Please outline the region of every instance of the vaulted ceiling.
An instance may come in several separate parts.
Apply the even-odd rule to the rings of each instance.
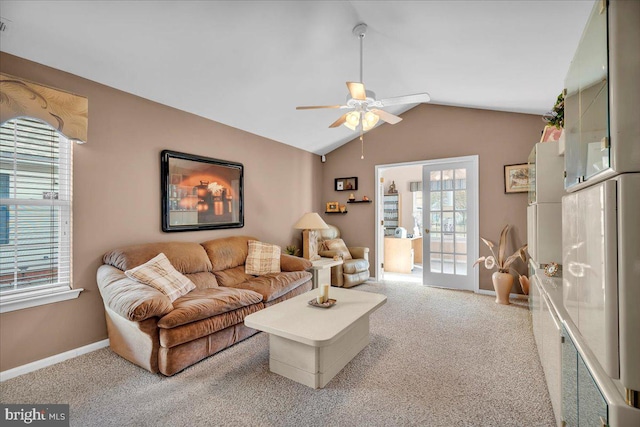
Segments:
[[[351,33],[355,25],[363,21],[369,26],[364,42],[363,82],[379,99],[428,91],[432,103],[486,109],[541,114],[553,108],[594,1],[533,0],[407,1],[0,1],[0,15],[7,28],[0,36],[0,50],[49,66],[316,154],[324,154],[355,138],[357,134],[343,126],[331,130],[327,127],[342,114],[342,110],[295,110],[298,105],[344,104],[347,93],[346,81],[359,81],[359,39]],[[415,105],[385,109],[398,115]]]

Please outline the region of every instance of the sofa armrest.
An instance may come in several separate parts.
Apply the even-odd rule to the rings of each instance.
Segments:
[[[367,247],[349,247],[348,249],[351,254],[352,258],[357,259],[364,259],[368,261],[369,248]]]
[[[97,272],[97,283],[105,306],[126,319],[139,322],[154,317],[159,317],[164,315],[173,310],[173,305],[167,296],[150,286],[135,281],[127,277],[123,271],[109,265],[101,265]]]
[[[281,254],[280,259],[280,265],[281,271],[289,272],[298,271],[304,271],[312,267],[312,265],[310,261],[306,259],[286,254]]]

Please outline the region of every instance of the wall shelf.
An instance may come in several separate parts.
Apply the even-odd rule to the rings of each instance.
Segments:
[[[325,214],[344,214],[348,213],[348,211],[342,212],[329,212],[325,211]]]
[[[350,200],[346,202],[350,204],[361,203],[372,203],[372,201],[370,200],[356,200],[352,201]]]

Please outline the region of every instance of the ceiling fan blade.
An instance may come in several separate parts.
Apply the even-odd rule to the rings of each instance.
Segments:
[[[430,101],[430,97],[428,93],[418,93],[420,94],[415,94],[396,97],[384,99],[378,101],[383,107],[396,105],[407,104],[414,104],[428,102]]]
[[[377,115],[381,119],[386,122],[390,124],[395,124],[401,121],[403,119],[400,117],[390,113],[383,110],[375,109],[371,109],[370,111]]]
[[[366,92],[364,84],[359,82],[348,82],[346,83],[352,98],[358,100],[362,100],[362,101],[366,100]]]
[[[349,114],[349,112],[342,115],[342,116],[329,126],[329,128],[334,128],[338,127],[344,123],[345,123],[347,115]]]
[[[345,106],[339,105],[329,105],[327,106],[300,106],[296,107],[296,110],[318,109],[326,109],[324,108],[333,109],[338,109]]]

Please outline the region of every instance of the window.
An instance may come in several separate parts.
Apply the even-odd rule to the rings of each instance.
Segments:
[[[82,289],[72,290],[71,270],[72,170],[72,147],[70,142],[47,124],[29,118],[18,118],[6,122],[0,128],[0,313],[76,297]]]

